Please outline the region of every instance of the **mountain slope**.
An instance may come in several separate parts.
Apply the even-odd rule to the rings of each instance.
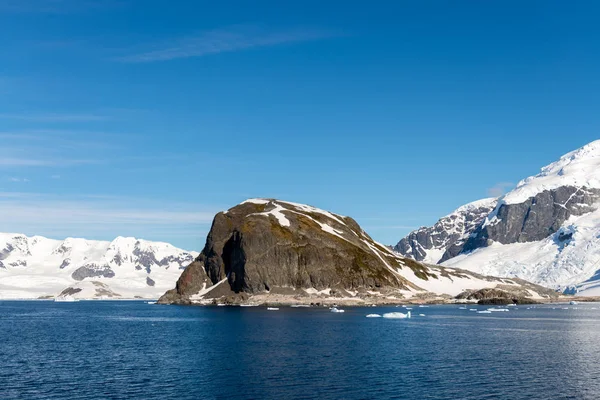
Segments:
[[[508,290],[520,291],[525,297],[547,295],[543,288],[535,288],[513,280],[486,277],[464,271],[419,263],[401,256],[373,240],[353,219],[306,205],[271,199],[251,199],[215,216],[205,247],[199,257],[183,272],[174,289],[166,293],[159,301],[166,303],[210,302],[218,298],[241,300],[251,297],[279,295],[297,300],[306,297],[325,295],[340,298],[364,300],[365,297],[378,297],[386,300],[409,298],[414,296],[437,295],[455,296],[467,290],[502,287]]]
[[[72,295],[81,298],[117,297],[122,298],[156,298],[173,285],[183,270],[198,254],[178,249],[169,244],[128,238],[119,237],[111,242],[69,238],[62,241],[50,239],[39,236],[29,237],[19,234],[0,233],[0,298],[37,298],[47,296],[55,296],[69,288],[81,288]],[[84,286],[99,290],[83,290]]]
[[[470,203],[459,208],[441,219],[433,227],[422,227],[410,233],[394,247],[395,251],[418,261],[437,264],[455,256],[460,253],[469,236],[484,220],[495,207],[497,203],[497,198],[489,198]]]
[[[599,275],[600,261],[600,215],[598,208],[600,201],[600,141],[595,141],[567,154],[542,169],[540,173],[523,180],[511,191],[499,199],[494,209],[470,232],[460,251],[452,257],[442,259],[443,265],[462,268],[480,273],[522,278],[546,286],[569,291],[577,291],[577,286],[587,281],[580,294],[594,295],[600,292],[595,283]],[[396,247],[400,253],[413,256],[400,247]]]

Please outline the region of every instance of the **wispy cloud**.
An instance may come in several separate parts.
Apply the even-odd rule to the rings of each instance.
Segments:
[[[501,196],[506,193],[508,189],[512,188],[515,184],[511,182],[498,182],[492,187],[487,189],[487,192],[488,196],[493,197],[497,197]]]
[[[143,198],[126,198],[114,196],[88,195],[70,196],[69,197],[34,193],[11,192],[0,192],[0,218],[4,231],[43,235],[53,237],[67,236],[84,237],[100,237],[108,240],[119,235],[129,235],[145,238],[151,233],[153,239],[169,241],[169,237],[174,237],[183,232],[188,236],[198,237],[205,234],[219,208],[195,203],[182,203],[166,205],[150,202]],[[202,241],[198,238],[198,247]]]
[[[28,114],[22,114],[2,113],[0,115],[0,119],[8,119],[25,121],[44,122],[80,122],[103,121],[111,118],[105,115],[87,114],[61,114],[57,113],[35,114],[36,113]]]
[[[64,14],[93,11],[123,6],[126,2],[114,0],[0,0],[0,12],[13,13],[37,13],[60,14]]]
[[[254,26],[235,26],[227,28],[218,29],[183,38],[178,38],[171,41],[152,45],[150,50],[140,51],[118,58],[118,61],[134,63],[154,62],[193,57],[200,57],[214,54],[238,51],[254,48],[273,46],[285,44],[309,41],[339,36],[339,34],[329,31],[314,29],[274,30],[268,30]]]
[[[87,159],[70,159],[61,157],[51,158],[27,158],[5,157],[0,154],[0,167],[47,167],[54,166],[59,167],[89,164],[96,164],[100,162],[99,160]]]
[[[8,181],[15,183],[26,183],[31,181],[27,178],[15,177],[10,177],[9,176]]]
[[[114,159],[118,151],[123,149],[115,139],[119,136],[115,134],[89,131],[68,130],[38,129],[36,130],[17,130],[0,132],[0,140],[3,144],[0,148],[0,168],[37,167],[61,167],[100,164],[109,159]]]

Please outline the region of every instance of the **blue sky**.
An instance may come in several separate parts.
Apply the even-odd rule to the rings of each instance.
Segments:
[[[166,241],[187,249],[201,250],[214,213],[252,197],[273,197],[306,203],[356,218],[377,241],[395,243],[413,228],[431,223],[466,202],[501,193],[559,156],[598,138],[600,97],[600,31],[596,18],[600,9],[596,2],[532,1],[380,1],[227,1],[215,2],[144,0],[0,0],[0,221],[0,230],[60,238],[71,236],[110,240],[119,235]]]

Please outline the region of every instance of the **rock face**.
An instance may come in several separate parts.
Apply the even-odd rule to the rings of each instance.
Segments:
[[[497,203],[496,197],[477,201],[461,207],[450,214],[442,218],[433,227],[422,227],[403,238],[393,249],[399,253],[416,260],[437,264],[455,256],[461,252],[470,235],[476,230],[495,207]]]
[[[183,272],[174,289],[166,293],[159,301],[163,303],[180,303],[235,294],[255,295],[265,293],[311,294],[324,292],[350,296],[371,291],[393,293],[399,297],[420,292],[434,292],[440,294],[455,295],[468,288],[494,287],[498,284],[517,285],[511,281],[504,282],[460,271],[423,264],[401,256],[370,238],[353,219],[305,205],[270,199],[251,199],[215,216],[205,247],[197,259]]]
[[[558,289],[576,292],[579,285],[588,289],[596,287],[600,290],[600,285],[594,284],[594,276],[599,276],[597,262],[600,258],[600,213],[598,206],[600,202],[600,141],[595,141],[562,157],[557,161],[543,168],[539,174],[523,180],[510,192],[498,199],[496,205],[487,212],[483,207],[477,218],[471,218],[476,225],[464,230],[458,218],[446,224],[438,224],[431,228],[423,228],[410,234],[394,249],[404,255],[418,259],[430,249],[443,249],[444,253],[438,261],[445,265],[498,276],[520,277],[529,281]],[[457,242],[429,239],[415,241],[420,232],[432,232],[433,237],[450,237],[456,231],[464,232]],[[415,253],[414,248],[426,249]]]
[[[546,190],[518,204],[508,204],[501,202],[497,210],[490,214],[485,222],[478,227],[465,244],[462,250],[468,251],[487,246],[489,240],[503,244],[518,243],[540,241],[557,232],[571,216],[580,216],[596,210],[595,204],[600,200],[600,189],[563,186],[550,190]]]
[[[19,234],[10,234],[0,233],[0,298],[27,298],[50,297],[57,295],[64,289],[82,282],[93,281],[108,285],[108,292],[117,293],[125,298],[157,298],[173,285],[180,275],[182,269],[191,263],[198,254],[178,249],[169,244],[122,237],[117,238],[111,242],[70,238],[60,241],[37,236],[29,237]],[[78,293],[74,297],[88,295],[95,296],[98,291],[91,290]]]

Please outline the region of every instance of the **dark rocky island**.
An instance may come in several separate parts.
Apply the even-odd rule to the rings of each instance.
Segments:
[[[215,216],[203,251],[183,272],[175,287],[160,298],[159,303],[202,304],[254,302],[259,303],[306,303],[334,301],[340,303],[364,304],[415,301],[449,301],[464,291],[501,286],[504,291],[526,293],[530,297],[542,298],[551,296],[553,292],[538,286],[512,279],[487,277],[466,271],[426,264],[399,255],[387,247],[376,242],[351,218],[335,214],[305,205],[269,199],[251,199]]]

